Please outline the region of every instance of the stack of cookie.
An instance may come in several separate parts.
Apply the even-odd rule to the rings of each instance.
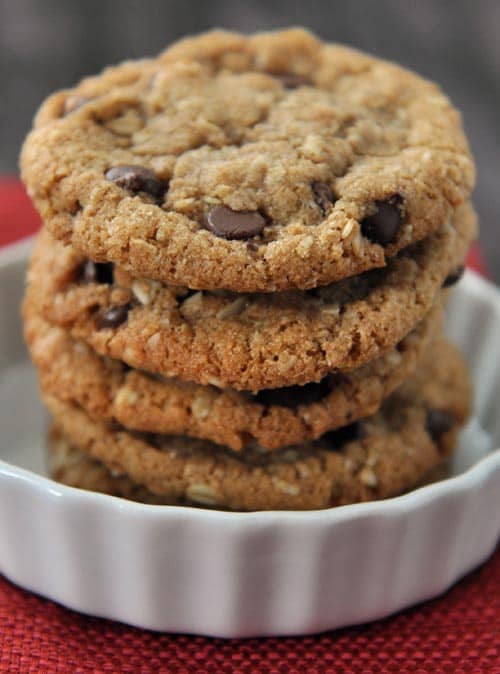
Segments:
[[[124,63],[46,100],[22,151],[22,177],[45,222],[30,264],[24,312],[26,338],[40,377],[42,396],[52,416],[50,455],[54,478],[69,484],[153,503],[190,504],[239,510],[320,508],[390,496],[415,487],[449,455],[470,408],[468,374],[459,353],[441,336],[442,289],[457,280],[468,248],[476,233],[476,220],[469,199],[475,173],[458,114],[436,86],[403,69],[340,46],[324,44],[305,31],[293,30],[250,36],[216,32],[180,42],[155,59]]]

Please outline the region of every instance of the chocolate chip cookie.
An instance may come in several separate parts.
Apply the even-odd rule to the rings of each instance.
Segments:
[[[323,43],[307,32],[297,29],[247,36],[217,31],[178,43],[155,59],[127,62],[51,97],[43,104],[21,154],[22,175],[29,193],[53,235],[96,262],[112,262],[133,275],[197,289],[224,289],[239,292],[266,292],[317,287],[385,265],[402,249],[440,230],[454,210],[468,199],[474,182],[474,168],[458,114],[437,86],[397,66],[341,46]],[[112,324],[124,315],[124,309],[113,312]]]
[[[55,480],[66,485],[128,499],[144,503],[158,505],[168,505],[170,501],[154,494],[145,488],[135,483],[126,476],[117,474],[111,471],[101,462],[94,460],[74,447],[62,434],[56,426],[52,425],[49,431],[47,453],[49,474]]]
[[[62,400],[80,406],[93,420],[115,422],[127,429],[203,438],[239,451],[256,444],[263,450],[272,450],[316,439],[324,433],[376,412],[384,399],[413,372],[422,354],[441,327],[441,308],[438,304],[415,330],[384,356],[350,373],[327,375],[321,382],[283,388],[262,390],[257,394],[194,384],[175,379],[167,379],[129,368],[121,362],[100,356],[84,343],[72,339],[67,330],[48,324],[27,304],[25,311],[25,334],[31,355],[38,370],[42,388]]]
[[[111,492],[129,496],[131,487],[129,480],[167,503],[186,503],[237,510],[286,509],[313,509],[383,498],[401,493],[418,485],[432,469],[443,463],[455,444],[456,436],[469,411],[470,389],[466,367],[461,357],[453,347],[443,341],[433,345],[418,372],[387,400],[376,415],[324,435],[319,440],[269,454],[260,452],[255,448],[238,453],[209,442],[180,437],[130,432],[91,419],[79,406],[60,400],[51,394],[43,394],[58,430],[69,445],[114,473]],[[74,470],[70,480],[64,456],[57,466],[56,477],[75,485],[90,486],[85,465],[80,478]],[[122,476],[128,479],[124,488]]]
[[[199,383],[252,391],[318,382],[331,372],[355,369],[393,349],[430,310],[445,279],[462,264],[469,245],[476,233],[476,218],[469,204],[456,209],[453,221],[422,241],[401,251],[383,269],[370,271],[331,285],[306,291],[290,291],[268,294],[240,294],[227,291],[197,291],[133,277],[119,268],[89,261],[72,247],[53,239],[47,231],[42,232],[32,259],[28,276],[28,300],[49,323],[63,327],[76,339],[85,341],[100,354],[125,362],[131,367]]]

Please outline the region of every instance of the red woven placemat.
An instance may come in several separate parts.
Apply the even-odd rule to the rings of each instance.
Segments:
[[[224,640],[189,636],[161,635],[77,614],[19,589],[0,577],[0,674],[70,673],[77,674],[108,672],[128,674],[195,673],[203,674],[250,673],[275,674],[406,673],[461,674],[500,673],[500,547],[491,559],[480,569],[469,575],[442,597],[383,621],[313,637]],[[37,229],[38,221],[19,183],[11,179],[0,181],[0,246],[9,243]],[[470,265],[483,270],[480,254],[476,248],[469,259]]]
[[[0,247],[13,242],[36,232],[40,225],[39,217],[19,180],[13,177],[0,177]]]

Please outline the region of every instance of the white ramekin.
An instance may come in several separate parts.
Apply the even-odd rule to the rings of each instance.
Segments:
[[[232,637],[312,633],[376,619],[440,594],[491,554],[500,534],[500,451],[485,451],[500,444],[500,296],[496,289],[469,271],[456,291],[450,305],[449,332],[464,350],[472,367],[477,391],[476,418],[466,432],[450,472],[451,477],[386,501],[308,512],[264,512],[240,514],[167,506],[149,506],[62,486],[43,476],[45,419],[37,397],[36,380],[23,348],[19,312],[26,258],[29,241],[0,251],[0,433],[0,538],[0,572],[19,585],[82,612],[156,630]]]

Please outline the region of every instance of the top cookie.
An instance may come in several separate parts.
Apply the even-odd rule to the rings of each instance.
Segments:
[[[128,62],[83,81],[77,88],[53,95],[44,103],[22,151],[21,166],[26,186],[52,233],[95,261],[112,261],[133,274],[193,288],[257,292],[316,287],[383,265],[401,249],[441,227],[453,209],[469,197],[475,173],[458,114],[437,86],[397,66],[340,46],[324,44],[302,29],[246,36],[218,31],[180,42],[153,60]]]

